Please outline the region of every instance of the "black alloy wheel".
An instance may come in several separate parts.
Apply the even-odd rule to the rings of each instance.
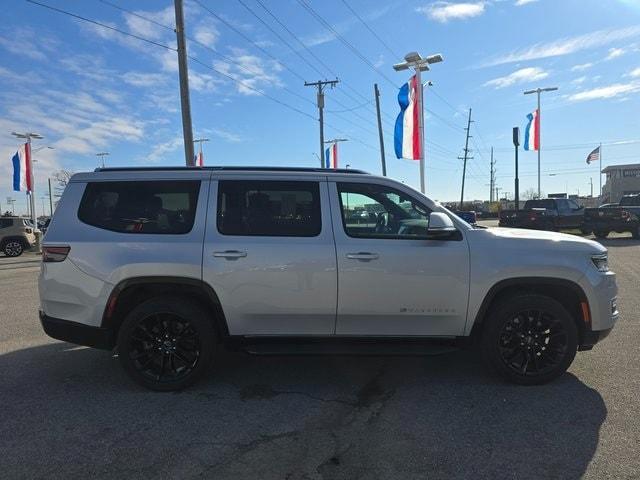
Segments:
[[[578,339],[578,330],[575,320],[559,302],[547,296],[535,294],[524,294],[503,299],[489,313],[482,332],[481,346],[484,358],[495,371],[511,382],[527,385],[542,384],[550,381],[565,372],[572,362],[577,351]]]
[[[10,240],[5,244],[3,249],[6,256],[11,257],[16,257],[21,255],[24,251],[24,247],[22,243],[18,240]]]
[[[200,337],[189,321],[173,313],[165,312],[153,314],[141,320],[135,327],[130,335],[128,352],[131,360],[140,374],[151,381],[162,383],[184,379],[193,371],[200,357]]]
[[[200,378],[210,365],[215,350],[216,340],[212,323],[206,312],[197,303],[179,297],[152,298],[137,306],[127,315],[118,335],[118,353],[120,361],[127,372],[137,382],[150,389],[162,391],[180,390],[190,385]]]
[[[498,339],[498,346],[502,360],[506,366],[517,374],[527,376],[543,375],[552,371],[560,365],[567,352],[568,346],[568,336],[562,323],[550,313],[539,309],[519,311],[504,323]]]

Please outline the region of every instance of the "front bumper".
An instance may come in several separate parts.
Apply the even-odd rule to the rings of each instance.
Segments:
[[[75,322],[72,322],[47,316],[44,312],[40,311],[39,313],[42,326],[46,334],[55,339],[64,341],[80,345],[92,347],[100,349],[110,350],[114,347],[111,331],[103,328],[90,326]]]

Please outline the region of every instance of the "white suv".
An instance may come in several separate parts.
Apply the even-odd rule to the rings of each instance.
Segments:
[[[76,174],[68,184],[45,238],[40,279],[41,319],[45,332],[55,338],[91,347],[117,349],[122,365],[134,379],[153,390],[182,389],[204,374],[220,342],[256,353],[418,353],[428,351],[429,343],[475,339],[489,365],[509,380],[526,385],[546,382],[565,372],[578,350],[588,350],[611,330],[617,318],[615,274],[608,270],[606,249],[596,242],[558,233],[470,226],[445,208],[399,182],[353,170],[261,168],[123,168]]]

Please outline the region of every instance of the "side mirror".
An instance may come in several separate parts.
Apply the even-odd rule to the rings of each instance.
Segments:
[[[449,216],[440,212],[432,212],[429,216],[429,223],[427,231],[427,237],[431,239],[446,239],[451,237],[458,231]]]

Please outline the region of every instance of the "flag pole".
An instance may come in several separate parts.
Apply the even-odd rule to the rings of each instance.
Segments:
[[[602,203],[602,193],[603,195],[602,188],[602,143],[600,143],[599,148],[599,193],[598,205],[599,207]]]

